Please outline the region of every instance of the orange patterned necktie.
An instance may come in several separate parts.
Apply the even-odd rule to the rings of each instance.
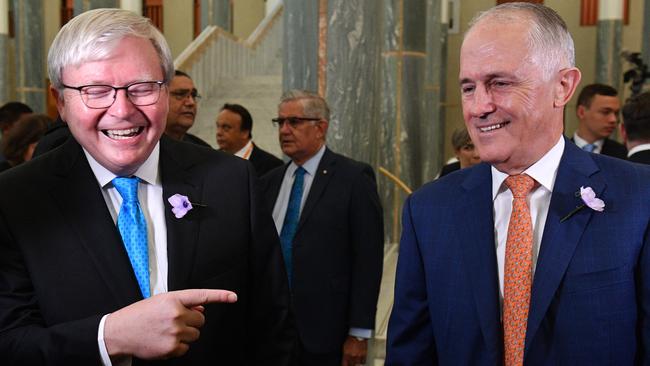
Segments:
[[[527,175],[517,175],[506,178],[505,183],[513,194],[512,211],[508,227],[506,246],[504,280],[504,296],[503,315],[505,362],[505,366],[518,366],[523,365],[524,347],[531,291],[532,277],[532,245],[533,239],[532,222],[528,205],[525,198],[535,185],[535,180]]]

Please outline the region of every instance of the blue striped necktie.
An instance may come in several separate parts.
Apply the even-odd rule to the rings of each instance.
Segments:
[[[582,147],[583,150],[589,152],[593,152],[595,150],[596,146],[595,144],[587,144]]]
[[[127,252],[143,297],[146,298],[150,297],[149,269],[147,231],[147,225],[143,214],[139,204],[137,195],[139,179],[136,177],[117,177],[113,179],[113,184],[120,194],[123,200],[118,216],[117,225]]]
[[[283,224],[280,236],[281,246],[288,278],[289,285],[291,288],[292,280],[292,269],[293,265],[292,260],[292,244],[298,225],[300,214],[300,209],[304,187],[304,179],[305,169],[300,167],[294,172],[295,176],[291,191],[286,213]]]

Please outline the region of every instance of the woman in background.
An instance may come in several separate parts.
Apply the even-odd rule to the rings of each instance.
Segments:
[[[31,160],[35,148],[39,140],[44,135],[48,125],[53,122],[48,116],[40,114],[30,114],[17,121],[13,127],[2,140],[1,148],[3,153],[6,158],[5,162],[0,163],[0,172],[16,166],[25,162]]]

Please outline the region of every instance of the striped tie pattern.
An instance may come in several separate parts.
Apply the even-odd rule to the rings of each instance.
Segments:
[[[295,176],[291,191],[286,213],[280,235],[281,246],[288,278],[289,285],[291,288],[292,280],[292,243],[297,230],[300,214],[300,209],[304,187],[304,175],[307,171],[302,167],[298,167],[294,174]]]
[[[139,179],[136,177],[117,177],[113,179],[113,184],[120,194],[123,200],[118,216],[117,225],[142,294],[144,298],[150,297],[149,265],[148,258],[147,225],[138,201],[137,191]]]
[[[518,366],[523,365],[523,357],[528,314],[531,294],[532,276],[532,248],[533,238],[532,223],[529,208],[525,198],[534,186],[536,182],[526,174],[523,175],[509,176],[505,181],[506,186],[510,189],[513,195],[512,211],[509,222],[506,245],[504,280],[504,294],[503,317],[505,361],[505,366]]]

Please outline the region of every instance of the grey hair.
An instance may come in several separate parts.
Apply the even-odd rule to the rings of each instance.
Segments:
[[[63,26],[53,41],[48,54],[48,72],[52,85],[58,89],[62,89],[62,72],[64,67],[71,66],[78,66],[85,62],[103,60],[109,57],[120,40],[128,36],[144,38],[150,40],[159,57],[165,83],[169,83],[174,74],[174,67],[170,49],[164,37],[149,19],[123,9],[96,9],[82,13]]]
[[[304,90],[293,89],[285,92],[283,94],[279,105],[292,101],[299,101],[303,108],[303,113],[308,117],[318,118],[329,121],[330,111],[327,103],[325,99],[316,93]]]
[[[574,42],[563,19],[552,9],[543,5],[524,2],[513,2],[499,5],[478,14],[470,21],[469,27],[464,36],[470,33],[473,27],[484,20],[494,20],[504,23],[523,20],[521,15],[530,25],[528,33],[529,47],[533,55],[539,56],[539,60],[531,59],[544,69],[547,77],[557,70],[568,67],[575,67],[575,53]]]

